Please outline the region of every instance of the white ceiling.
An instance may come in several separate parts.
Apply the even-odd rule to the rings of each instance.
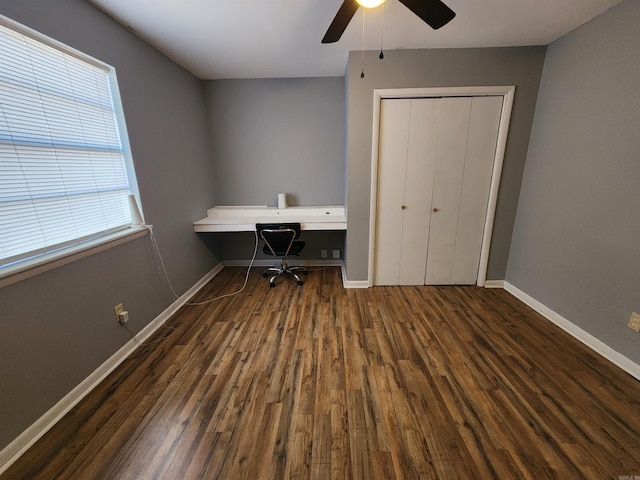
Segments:
[[[341,76],[345,73],[348,51],[362,49],[363,19],[361,7],[338,43],[321,45],[321,40],[343,0],[87,0],[111,16],[201,79]],[[447,25],[435,32],[397,0],[387,0],[383,8],[365,11],[365,50],[379,50],[383,39],[384,49],[485,47],[502,46],[547,45],[623,0],[443,0],[458,15]],[[385,25],[381,30],[382,17]]]

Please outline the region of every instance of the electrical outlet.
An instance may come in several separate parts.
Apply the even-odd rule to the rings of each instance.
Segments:
[[[122,302],[114,307],[114,312],[116,321],[119,323],[121,323],[120,313],[124,311],[124,308]]]
[[[322,260],[323,259],[327,259],[328,257],[328,251],[325,249],[324,249],[320,252]]]
[[[336,249],[332,250],[332,258],[335,259],[340,259],[341,257],[341,252],[339,249]]]
[[[640,333],[640,314],[633,312],[632,312],[628,322],[628,328],[629,328],[636,332]]]

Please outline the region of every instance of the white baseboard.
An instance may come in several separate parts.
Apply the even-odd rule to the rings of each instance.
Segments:
[[[591,349],[616,365],[640,381],[640,366],[593,336],[524,292],[515,286],[505,281],[504,284],[504,289],[568,333]]]
[[[342,267],[342,271],[343,287],[346,288],[369,288],[369,284],[368,280],[360,281],[351,281],[347,280],[346,269],[346,268],[343,262]]]
[[[505,281],[503,280],[486,280],[485,279],[484,288],[504,288]]]
[[[23,454],[45,434],[63,417],[85,397],[147,339],[210,280],[222,270],[223,264],[218,264],[179,298],[175,301],[135,335],[136,340],[132,339],[123,346],[55,405],[23,432],[0,452],[0,475],[6,470]]]
[[[343,287],[346,288],[369,288],[369,284],[368,281],[355,281],[343,280]]]
[[[295,266],[306,266],[310,267],[321,266],[340,266],[343,264],[342,260],[334,259],[307,260],[295,259],[288,259],[288,264]],[[260,259],[258,260],[254,260],[252,266],[257,267],[270,267],[281,264],[279,259]],[[250,265],[250,260],[227,260],[223,261],[223,266],[236,267],[246,267]]]

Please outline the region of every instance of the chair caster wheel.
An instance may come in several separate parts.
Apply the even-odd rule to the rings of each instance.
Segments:
[[[273,288],[275,287],[275,284],[274,283],[270,283],[270,287]]]
[[[301,281],[297,281],[297,285],[299,286],[303,285],[303,282]]]
[[[265,278],[267,278],[269,275],[266,273],[262,273],[262,277]]]

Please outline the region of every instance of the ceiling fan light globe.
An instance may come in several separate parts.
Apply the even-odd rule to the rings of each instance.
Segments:
[[[356,0],[357,3],[361,6],[365,8],[374,8],[379,6],[385,2],[385,0]]]

